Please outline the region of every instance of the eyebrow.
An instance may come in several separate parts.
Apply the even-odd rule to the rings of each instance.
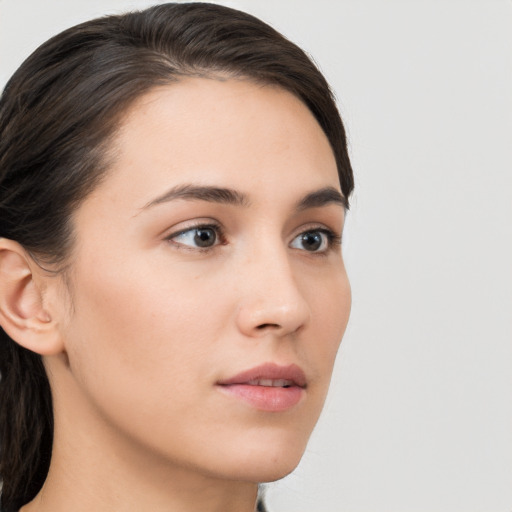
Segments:
[[[310,193],[305,196],[297,203],[296,208],[299,212],[308,209],[322,207],[332,203],[340,205],[347,210],[348,204],[345,197],[334,187],[329,186]]]
[[[178,199],[193,200],[197,200],[246,207],[250,205],[249,197],[245,194],[239,191],[230,188],[211,186],[205,186],[189,184],[184,184],[172,188],[168,191],[143,206],[141,210],[145,210],[157,205]],[[336,188],[328,186],[308,194],[299,200],[294,208],[298,211],[303,211],[309,209],[322,207],[332,203],[338,204],[346,209],[347,205],[346,199]]]
[[[235,190],[229,188],[210,186],[203,186],[188,184],[183,184],[175,187],[145,205],[142,209],[146,209],[156,205],[168,202],[177,199],[199,200],[245,207],[249,205],[249,200],[247,195]]]

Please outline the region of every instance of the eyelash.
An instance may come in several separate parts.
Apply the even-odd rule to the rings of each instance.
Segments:
[[[342,237],[333,231],[329,229],[322,227],[313,226],[309,228],[302,231],[295,236],[290,244],[301,236],[312,233],[320,233],[325,236],[326,240],[326,245],[325,249],[317,251],[308,251],[305,249],[297,249],[312,255],[319,256],[325,256],[337,247],[341,246]]]
[[[181,250],[206,253],[211,251],[220,245],[225,245],[228,243],[223,229],[219,224],[211,223],[198,223],[198,224],[190,226],[177,232],[172,233],[164,238]],[[333,231],[324,227],[312,226],[295,235],[290,244],[302,235],[310,233],[320,233],[326,237],[327,247],[320,251],[308,251],[305,249],[297,249],[316,256],[325,256],[336,247],[341,246],[342,238]],[[214,230],[216,237],[214,245],[206,247],[193,247],[189,245],[180,243],[172,240],[182,235],[199,230]]]
[[[225,245],[227,242],[224,231],[220,225],[213,223],[198,223],[198,224],[190,226],[177,232],[171,234],[164,238],[165,240],[171,243],[181,250],[199,252],[204,253],[209,252],[219,245]],[[194,247],[174,241],[173,239],[186,233],[201,230],[207,230],[210,229],[214,231],[216,235],[216,242],[213,246],[207,247]]]

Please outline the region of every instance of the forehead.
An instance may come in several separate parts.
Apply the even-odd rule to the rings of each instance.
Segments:
[[[181,181],[231,187],[251,195],[261,189],[271,190],[273,186],[281,189],[312,189],[328,185],[339,189],[337,170],[333,154],[327,138],[308,108],[294,95],[278,87],[258,84],[247,80],[196,78],[188,78],[170,85],[155,88],[134,103],[122,121],[113,144],[116,156],[106,186],[147,197],[138,199],[144,204],[152,199],[152,195]]]

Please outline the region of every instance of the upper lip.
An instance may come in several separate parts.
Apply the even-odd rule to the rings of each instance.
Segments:
[[[224,385],[247,384],[251,381],[260,380],[278,380],[291,381],[294,385],[305,388],[307,383],[306,377],[304,372],[300,367],[295,364],[291,364],[287,366],[283,366],[273,363],[266,363],[245,371],[243,371],[232,377],[217,383],[220,385]]]

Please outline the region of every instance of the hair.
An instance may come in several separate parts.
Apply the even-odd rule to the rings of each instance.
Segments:
[[[50,39],[29,56],[8,82],[0,99],[0,236],[17,241],[39,262],[50,264],[63,273],[73,245],[71,215],[105,175],[109,167],[108,148],[124,114],[135,100],[153,88],[175,82],[187,76],[234,77],[278,86],[294,94],[309,108],[330,142],[336,160],[341,188],[347,202],[354,185],[344,128],[328,83],[309,57],[299,48],[265,23],[248,14],[222,6],[203,3],[168,3],[137,12],[104,17],[80,24]],[[49,469],[53,438],[53,418],[51,392],[41,356],[19,346],[0,328],[0,477],[3,482],[0,506],[5,512],[15,511],[34,498],[43,485]]]

